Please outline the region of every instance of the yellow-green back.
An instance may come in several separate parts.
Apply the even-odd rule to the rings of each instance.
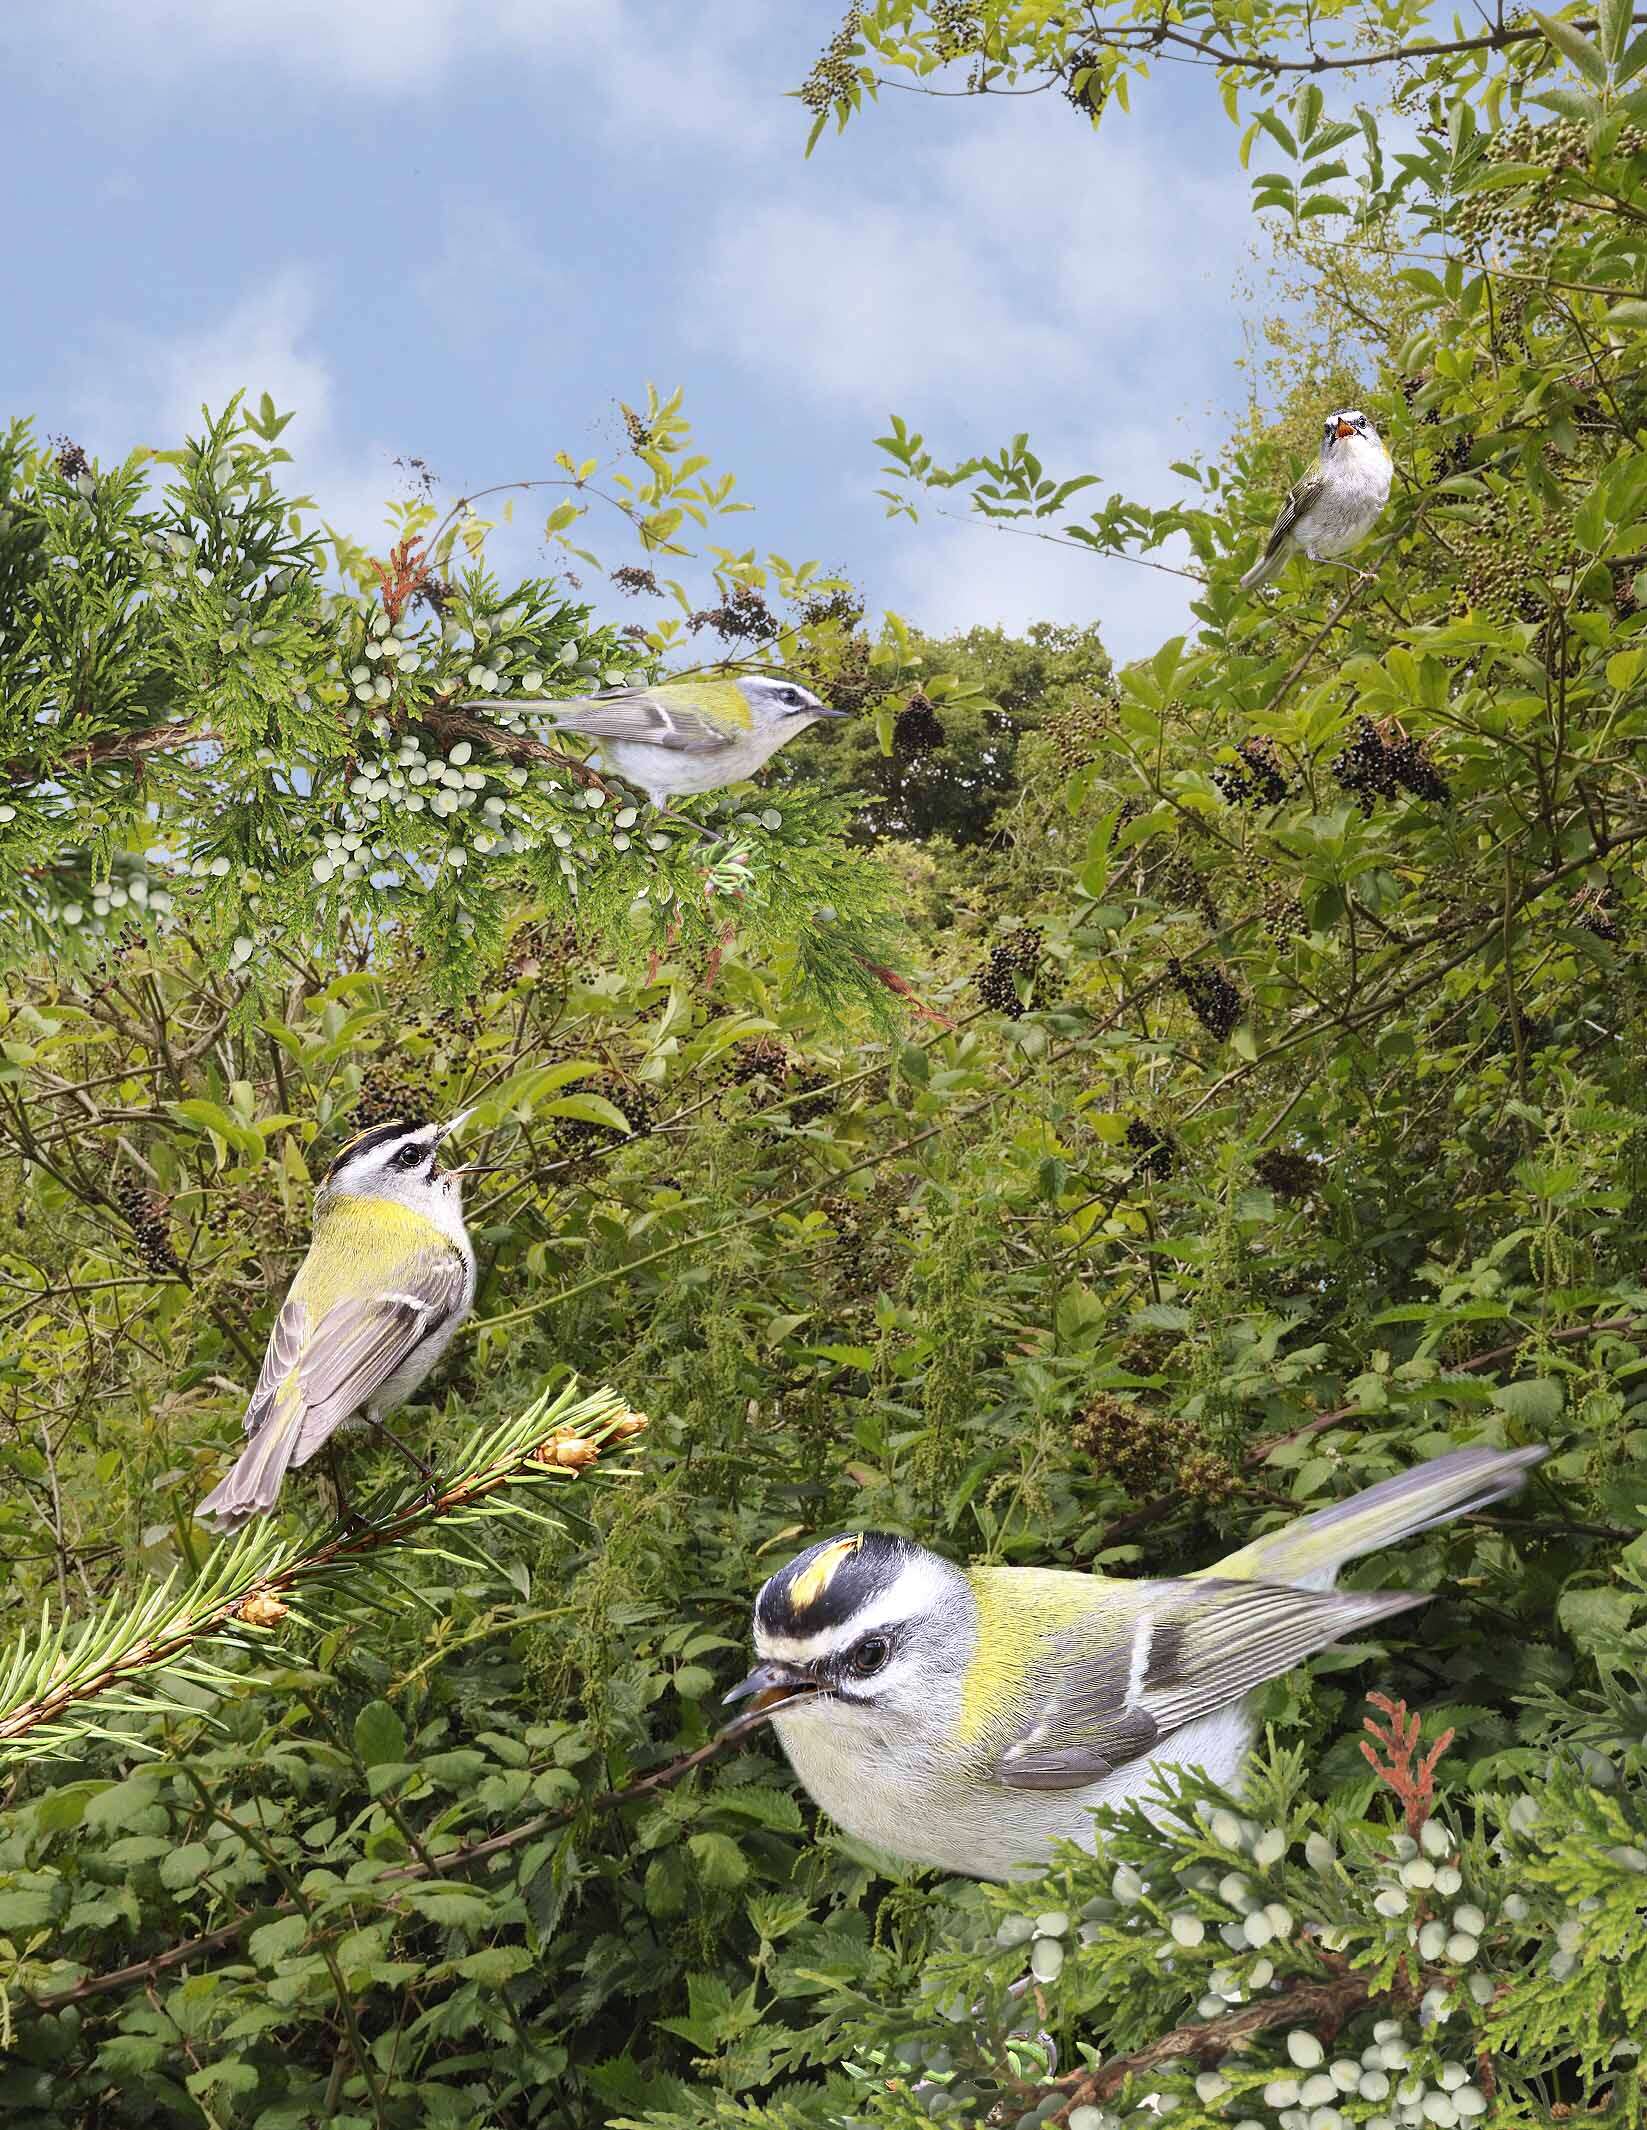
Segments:
[[[324,1192],[317,1197],[311,1247],[293,1283],[290,1295],[303,1303],[313,1324],[338,1302],[395,1286],[396,1274],[420,1253],[452,1247],[433,1221],[390,1198]]]
[[[743,690],[733,680],[696,679],[661,683],[648,691],[667,707],[697,713],[722,730],[750,730],[753,722],[751,708]]]
[[[978,1644],[964,1684],[959,1730],[960,1743],[974,1743],[1011,1713],[1022,1686],[1050,1641],[1074,1623],[1110,1608],[1118,1585],[1103,1576],[1063,1570],[974,1568],[967,1575],[978,1609]]]

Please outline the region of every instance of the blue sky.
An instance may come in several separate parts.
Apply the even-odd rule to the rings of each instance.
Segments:
[[[1167,462],[1220,441],[1246,391],[1238,284],[1254,236],[1235,140],[1206,73],[1170,68],[1095,137],[1057,97],[960,103],[899,95],[804,162],[805,113],[785,98],[839,17],[831,0],[540,0],[9,0],[0,19],[11,223],[0,272],[0,413],[25,412],[110,459],[136,442],[174,442],[198,407],[244,385],[299,411],[286,440],[329,517],[371,541],[400,455],[419,454],[451,493],[550,468],[557,447],[611,456],[621,438],[615,402],[681,384],[701,441],[759,511],[732,522],[737,539],[848,570],[871,598],[930,628],[1096,617],[1118,655],[1143,654],[1186,619],[1181,587],[1169,578],[928,516],[919,527],[884,519],[872,439],[895,408],[953,458],[1027,428],[1049,464],[1164,502],[1178,490]],[[499,558],[532,567],[535,541],[523,527]]]

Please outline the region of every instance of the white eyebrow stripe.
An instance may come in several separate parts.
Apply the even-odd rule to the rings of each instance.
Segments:
[[[876,1630],[897,1629],[943,1613],[955,1605],[955,1577],[942,1564],[914,1554],[906,1559],[892,1582],[845,1619],[809,1633],[769,1629],[756,1617],[754,1638],[759,1655],[794,1662],[816,1662],[843,1653],[865,1635]]]

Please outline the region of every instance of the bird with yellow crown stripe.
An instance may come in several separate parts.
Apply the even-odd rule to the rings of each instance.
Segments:
[[[477,1272],[461,1206],[461,1169],[440,1169],[440,1148],[468,1116],[466,1111],[445,1124],[384,1123],[358,1135],[333,1160],[316,1192],[311,1244],[278,1314],[244,1422],[248,1444],[230,1471],[195,1512],[200,1521],[223,1533],[272,1508],[287,1470],[306,1464],[343,1427],[371,1426],[432,1478],[429,1468],[388,1431],[383,1416],[402,1403],[433,1369],[472,1305]]]
[[[901,1537],[862,1531],[817,1543],[768,1580],[755,1600],[755,1668],[726,1699],[771,1715],[791,1764],[815,1800],[845,1831],[896,1857],[990,1879],[1041,1871],[1061,1838],[1094,1847],[1093,1806],[1149,1801],[1158,1767],[1201,1766],[1224,1788],[1236,1786],[1254,1736],[1253,1691],[1341,1637],[1426,1601],[1421,1593],[1334,1590],[1343,1563],[1509,1496],[1546,1450],[1518,1449],[1466,1448],[1432,1460],[1252,1542],[1211,1569],[1182,1579],[1133,1579],[1033,1568],[963,1570]]]
[[[751,777],[791,739],[817,721],[846,716],[797,683],[778,677],[747,673],[733,678],[684,679],[529,705],[520,698],[471,700],[461,707],[470,712],[504,710],[516,715],[529,706],[550,731],[581,734],[597,742],[605,766],[661,808],[672,797],[710,792]]]

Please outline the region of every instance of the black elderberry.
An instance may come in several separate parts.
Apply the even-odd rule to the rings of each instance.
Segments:
[[[1274,741],[1266,736],[1252,736],[1240,742],[1237,748],[1241,767],[1227,766],[1214,772],[1214,781],[1228,804],[1263,806],[1278,804],[1288,795],[1289,786]]]
[[[1178,1150],[1174,1141],[1168,1136],[1157,1132],[1141,1119],[1134,1119],[1128,1125],[1125,1136],[1126,1142],[1139,1156],[1134,1169],[1135,1176],[1164,1181],[1170,1178],[1177,1166]]]
[[[725,1076],[731,1085],[746,1086],[758,1080],[776,1085],[784,1079],[790,1064],[789,1052],[781,1041],[769,1036],[759,1036],[736,1045],[729,1056],[725,1068]]]
[[[1390,759],[1390,751],[1378,729],[1368,717],[1360,716],[1356,721],[1350,743],[1331,763],[1331,773],[1339,784],[1357,799],[1364,813],[1371,814],[1376,798],[1393,796],[1397,788],[1397,775]]]
[[[568,1093],[589,1093],[607,1100],[624,1118],[632,1136],[642,1136],[652,1129],[656,1118],[656,1101],[650,1089],[611,1073],[569,1088]],[[559,1118],[555,1122],[556,1137],[567,1153],[581,1153],[603,1142],[609,1143],[618,1136],[610,1125],[573,1118]]]
[[[397,1072],[387,1063],[379,1062],[366,1068],[362,1075],[361,1086],[353,1108],[352,1121],[358,1129],[365,1130],[387,1122],[404,1122],[412,1126],[429,1122],[427,1091],[410,1075]]]
[[[946,738],[945,728],[925,694],[917,690],[894,720],[892,739],[895,754],[905,759],[912,759],[942,748]]]
[[[1243,1001],[1240,991],[1224,970],[1216,964],[1184,964],[1175,957],[1167,962],[1167,973],[1203,1026],[1218,1040],[1226,1040],[1240,1021]]]
[[[1615,942],[1621,937],[1621,930],[1616,913],[1611,906],[1608,892],[1605,888],[1583,887],[1574,895],[1571,907],[1575,924],[1605,942]]]
[[[180,1271],[180,1262],[172,1243],[166,1215],[166,1201],[135,1179],[127,1177],[116,1186],[115,1201],[137,1243],[139,1255],[147,1269],[159,1277]]]
[[[1418,798],[1445,805],[1451,801],[1450,787],[1428,756],[1423,740],[1403,736],[1386,745],[1386,763],[1396,782]]]
[[[1040,986],[1036,980],[1042,967],[1043,935],[1037,928],[1022,927],[992,948],[987,963],[973,978],[981,1003],[1013,1020],[1021,1018],[1027,1007],[1016,980],[1021,976],[1030,979],[1030,998],[1033,1003]]]
[[[1317,1167],[1308,1157],[1294,1150],[1268,1149],[1259,1155],[1254,1164],[1254,1173],[1258,1181],[1282,1200],[1302,1200],[1314,1194],[1317,1180]]]
[[[1046,718],[1041,729],[1055,751],[1060,769],[1069,774],[1098,761],[1114,722],[1114,700],[1101,696],[1082,696],[1067,703]],[[1128,801],[1122,806],[1122,822],[1133,817],[1137,811],[1136,801]]]

